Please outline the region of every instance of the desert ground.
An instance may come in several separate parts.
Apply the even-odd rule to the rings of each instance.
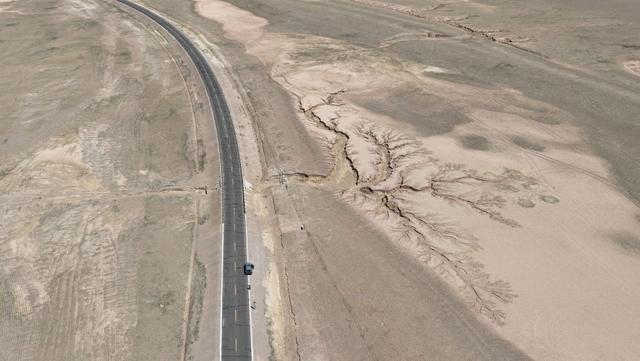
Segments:
[[[255,262],[254,359],[269,360],[636,360],[640,351],[640,119],[640,5],[626,0],[603,3],[591,0],[476,1],[358,0],[313,1],[271,0],[145,0],[139,2],[171,20],[199,45],[219,76],[236,123],[245,175],[251,254]],[[219,238],[218,171],[215,130],[192,68],[175,44],[150,23],[109,1],[87,0],[21,1],[0,2],[0,83],[0,281],[0,360],[203,360],[217,355]]]
[[[202,326],[205,284],[217,289],[217,263],[209,264],[219,249],[217,240],[219,209],[215,188],[218,170],[215,139],[208,113],[195,95],[195,83],[175,50],[163,43],[162,38],[137,19],[106,2],[62,1],[29,1],[1,2],[0,154],[0,360],[184,360],[186,355],[197,353],[196,333],[209,332],[215,340],[217,327]],[[213,340],[206,347],[215,355]],[[203,185],[215,190],[205,194]]]

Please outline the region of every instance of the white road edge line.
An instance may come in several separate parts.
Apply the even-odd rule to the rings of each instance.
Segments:
[[[255,359],[254,358],[254,351],[253,328],[252,315],[253,307],[252,309],[251,286],[250,277],[248,280],[248,300],[249,304],[248,310],[249,316],[250,342],[251,360]],[[243,192],[243,204],[245,224],[245,248],[246,258],[248,262],[250,260],[249,256],[248,237],[248,222],[246,214],[246,203],[244,183],[242,188]],[[242,167],[242,160],[240,157],[241,169]]]
[[[223,276],[224,266],[224,219],[221,223],[221,245],[220,268],[220,296],[219,300],[220,304],[220,314],[219,319],[220,317],[219,340],[219,360],[222,360],[222,332],[224,324],[223,305],[223,296],[224,280]],[[221,217],[223,217],[223,213],[221,213]],[[220,203],[222,204],[222,200]]]

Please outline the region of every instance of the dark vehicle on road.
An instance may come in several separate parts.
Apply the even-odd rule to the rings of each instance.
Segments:
[[[244,275],[252,275],[254,269],[254,265],[252,263],[248,262],[246,262],[243,267]]]

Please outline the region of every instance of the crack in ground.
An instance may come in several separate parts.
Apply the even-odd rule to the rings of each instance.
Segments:
[[[539,56],[543,58],[548,58],[547,56],[537,51],[516,44],[531,41],[529,37],[518,36],[512,37],[506,36],[498,37],[492,34],[507,32],[501,30],[485,30],[473,28],[473,25],[460,23],[459,21],[468,19],[471,16],[460,16],[453,19],[447,16],[435,16],[425,15],[425,12],[436,10],[445,5],[439,4],[427,9],[416,9],[402,5],[380,1],[366,0],[352,0],[353,2],[362,4],[366,6],[386,9],[398,13],[430,21],[446,24],[474,35],[478,35],[491,41]],[[448,37],[446,35],[434,33],[428,33],[422,36],[423,39]],[[388,46],[387,40],[381,44],[381,47]],[[409,40],[419,40],[419,38]],[[390,44],[395,43],[391,40]]]
[[[357,185],[360,181],[361,177],[358,170],[349,154],[347,148],[350,139],[350,135],[334,126],[330,122],[326,122],[313,111],[319,104],[306,109],[302,104],[301,98],[297,97],[298,107],[299,111],[309,120],[314,124],[320,128],[329,131],[342,138],[342,142],[337,141],[333,144],[337,146],[341,149],[333,149],[334,162],[334,166],[328,175],[330,175],[336,171],[340,163],[337,158],[338,154],[340,154],[345,157],[346,162],[349,167],[351,172],[355,178],[355,184]],[[335,97],[345,92],[347,90],[342,89],[336,92],[330,93],[327,97],[322,99],[324,104],[329,105],[335,105]],[[326,180],[327,176],[320,176],[320,179]]]
[[[389,213],[398,217],[401,226],[394,232],[408,243],[412,243],[423,250],[419,257],[423,260],[441,275],[449,275],[455,277],[459,283],[458,290],[467,298],[469,306],[474,310],[486,316],[497,324],[503,325],[505,316],[504,312],[498,309],[496,301],[508,304],[515,296],[507,282],[501,281],[489,281],[489,275],[483,272],[481,264],[472,260],[470,256],[470,252],[481,249],[474,236],[461,234],[450,225],[432,220],[430,221],[425,220],[428,216],[420,215],[402,208],[396,201],[393,196],[382,192],[366,191],[364,192],[378,198],[378,200]],[[456,245],[464,251],[449,251],[435,244],[434,236],[446,238],[449,243]],[[421,230],[421,226],[425,227],[431,232],[427,233]]]
[[[286,287],[286,291],[289,307],[289,309],[293,323],[295,329],[298,330],[297,317],[293,307],[293,303],[291,297],[290,287],[290,283],[287,266],[284,263],[283,269],[283,273]],[[297,332],[294,333],[295,350],[299,361],[302,361],[302,357],[300,353],[300,346]],[[280,238],[281,247],[283,250],[286,249],[282,232]]]
[[[432,155],[418,140],[398,132],[384,128],[353,115],[349,108],[340,98],[347,90],[341,89],[325,96],[304,98],[296,95],[298,109],[305,119],[322,131],[328,131],[336,137],[332,144],[333,169],[326,175],[317,175],[295,172],[280,175],[284,182],[291,180],[316,186],[328,186],[338,189],[343,199],[382,222],[375,222],[392,236],[394,240],[457,288],[472,309],[499,325],[504,325],[505,313],[497,307],[501,304],[511,302],[516,296],[509,283],[501,280],[492,281],[483,269],[483,265],[473,260],[472,253],[481,249],[477,238],[443,215],[423,213],[422,195],[442,200],[451,205],[461,205],[508,227],[520,227],[517,222],[502,215],[499,210],[508,202],[503,195],[517,193],[529,201],[535,197],[542,197],[535,179],[513,169],[505,169],[501,174],[481,173],[460,164],[443,163]],[[337,179],[341,173],[352,174],[352,181],[340,183]],[[327,142],[332,143],[331,137],[324,137]],[[305,106],[305,101],[313,103]]]

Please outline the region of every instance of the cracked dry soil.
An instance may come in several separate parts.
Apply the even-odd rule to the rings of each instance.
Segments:
[[[257,357],[298,360],[447,359],[494,360],[542,359],[547,360],[631,359],[638,354],[640,287],[635,281],[640,264],[635,245],[639,231],[636,177],[638,96],[633,92],[637,63],[634,23],[575,11],[557,12],[538,1],[499,7],[479,1],[416,2],[412,0],[331,2],[216,0],[145,0],[146,4],[187,27],[234,92],[229,100],[238,128],[254,208],[260,209],[260,228],[266,251],[266,300],[257,299],[256,316],[268,316],[270,351],[256,349]],[[203,196],[201,188],[216,178],[207,123],[196,92],[183,90],[190,72],[178,72],[162,39],[109,11],[105,3],[88,0],[54,0],[47,4],[24,0],[1,2],[0,15],[7,19],[6,33],[18,40],[0,43],[7,58],[2,109],[9,109],[0,129],[2,299],[1,356],[18,354],[20,359],[177,359],[209,357],[215,337],[216,281],[213,236],[216,229],[215,200]],[[42,69],[30,82],[15,82],[17,75]],[[31,27],[21,18],[37,16],[47,26]]]
[[[223,37],[243,46],[223,53],[254,67],[237,72],[240,85],[252,92],[244,101],[251,103],[269,86],[278,85],[287,93],[268,92],[273,102],[253,110],[254,123],[265,161],[263,178],[253,180],[258,198],[273,209],[273,215],[264,219],[271,240],[279,238],[271,267],[285,279],[268,290],[275,295],[265,307],[275,326],[270,336],[276,357],[295,359],[534,359],[581,360],[599,354],[628,359],[637,329],[627,317],[640,314],[637,304],[640,289],[631,282],[639,260],[609,239],[614,229],[638,234],[636,189],[627,182],[633,156],[622,161],[606,139],[623,142],[632,154],[638,154],[628,135],[619,132],[631,117],[630,109],[637,109],[637,97],[624,89],[631,76],[618,65],[610,66],[612,77],[604,81],[588,66],[565,66],[558,63],[588,61],[552,47],[569,39],[543,38],[532,20],[528,28],[502,20],[500,13],[536,14],[540,2],[521,9],[495,7],[479,2],[448,2],[429,8],[411,1],[333,3],[284,1],[276,3],[263,2],[200,0],[195,3],[198,13],[215,22],[198,25],[214,37]],[[552,28],[568,24],[573,30],[582,29],[575,12],[567,11],[565,17],[553,17]],[[615,59],[620,53],[601,47],[597,54]],[[273,131],[272,119],[288,124],[287,130]],[[609,26],[618,20],[594,17],[600,25]],[[594,128],[608,134],[593,144]],[[324,162],[307,160],[322,150]],[[626,305],[612,314],[606,304]],[[289,121],[293,111],[304,129]],[[580,98],[566,92],[567,87],[580,90]],[[609,112],[593,110],[596,103]],[[445,345],[466,345],[453,350]]]
[[[390,234],[391,238],[458,288],[473,309],[499,324],[503,324],[505,315],[499,305],[511,301],[515,296],[509,284],[503,280],[490,281],[481,264],[473,260],[472,252],[482,249],[476,237],[436,210],[427,206],[430,198],[443,200],[449,204],[467,207],[484,216],[510,227],[520,227],[517,221],[499,213],[507,202],[529,205],[541,200],[550,203],[557,198],[543,193],[539,181],[514,169],[506,169],[500,174],[482,173],[459,164],[442,162],[416,140],[391,129],[385,129],[370,123],[357,121],[352,125],[340,118],[342,103],[339,99],[346,91],[340,90],[321,98],[321,103],[304,106],[298,101],[301,114],[321,129],[335,134],[331,151],[335,155],[334,167],[327,176],[285,173],[280,175],[295,181],[304,181],[327,187],[341,194],[342,198],[380,222],[381,228]],[[350,183],[346,183],[335,175],[351,173]]]

